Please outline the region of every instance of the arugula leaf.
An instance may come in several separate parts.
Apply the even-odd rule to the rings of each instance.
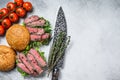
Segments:
[[[47,19],[46,22],[43,28],[44,28],[45,32],[47,33],[51,33],[52,29],[51,31],[51,26],[49,21]]]
[[[18,62],[18,60],[16,60],[16,65]]]
[[[50,27],[50,24],[48,20],[44,20],[46,21],[44,27]]]
[[[23,26],[25,26],[25,23],[20,24]]]
[[[43,60],[47,61],[46,60],[44,53],[45,54],[44,52],[39,52],[41,51],[37,50],[39,54],[43,59]]]
[[[45,39],[42,43],[44,45],[48,45],[52,38],[47,38],[49,39]]]
[[[22,51],[26,56],[28,52],[31,48],[38,48],[43,44],[41,42],[37,41],[31,41],[25,49],[26,50]]]
[[[21,73],[22,77],[23,75],[24,77],[29,75],[29,74],[25,72],[21,69],[17,67],[17,71]],[[17,59],[16,62],[17,65],[19,63]]]
[[[41,42],[37,41],[31,41],[29,45],[30,45],[30,48],[40,47],[42,45]]]
[[[51,33],[51,31],[52,31],[50,27],[45,27],[44,29],[46,33]]]
[[[21,69],[17,67],[17,70],[21,73],[22,77],[23,75],[24,77],[29,75],[29,74],[25,72]]]
[[[45,21],[44,17],[40,17],[40,19],[44,19]]]

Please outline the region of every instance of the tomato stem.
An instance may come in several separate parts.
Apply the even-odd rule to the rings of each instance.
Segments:
[[[11,11],[6,15],[4,16],[0,19],[0,22],[4,21],[2,20],[4,19],[10,15],[11,13],[15,11],[15,10]]]

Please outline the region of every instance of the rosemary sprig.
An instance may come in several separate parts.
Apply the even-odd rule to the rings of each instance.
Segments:
[[[55,42],[54,42],[52,47],[51,48],[50,54],[48,62],[48,76],[49,74],[53,69],[56,65],[59,60],[60,60],[63,55],[64,57],[64,52],[67,47],[67,45],[69,45],[70,40],[70,36],[66,37],[66,34],[64,32],[60,32]],[[65,40],[65,41],[64,42],[64,40]]]
[[[57,56],[59,56],[56,54],[58,54],[62,43],[63,43],[64,38],[64,34],[61,32],[59,36],[61,37],[58,37],[58,38],[55,45],[55,51],[53,53],[57,55],[53,55],[52,63],[53,65],[55,61]]]
[[[48,62],[48,67],[52,65],[54,61],[54,58],[57,53],[59,50],[59,46],[57,45],[60,45],[62,41],[61,38],[62,40],[62,35],[61,34],[63,33],[60,33],[59,36],[55,42],[54,41],[52,48],[51,46],[50,54]]]

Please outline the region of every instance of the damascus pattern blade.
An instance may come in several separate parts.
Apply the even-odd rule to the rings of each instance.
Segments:
[[[65,17],[62,7],[60,7],[58,12],[56,22],[54,31],[54,35],[52,47],[54,47],[54,43],[56,43],[59,37],[59,35],[61,32],[65,34],[64,35],[62,38],[63,42],[62,40],[62,43],[66,43],[67,37],[67,26]],[[64,60],[65,51],[64,49],[62,57],[60,58],[58,62],[54,67],[52,73],[52,79],[50,80],[58,80],[59,75],[60,71],[61,66],[62,67]]]
[[[54,32],[54,36],[53,43],[56,41],[60,32],[64,32],[65,34],[64,38],[64,42],[66,42],[67,30],[67,26],[65,17],[62,7],[60,7],[58,13],[56,23]],[[62,56],[62,57],[59,61],[56,66],[57,68],[62,67],[64,59],[64,56]],[[64,53],[65,53],[65,52],[64,51]]]

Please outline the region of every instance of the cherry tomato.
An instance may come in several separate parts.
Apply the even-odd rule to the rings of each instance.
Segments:
[[[0,26],[0,35],[4,35],[5,31],[3,26],[1,24]]]
[[[14,12],[9,15],[9,20],[12,22],[17,22],[18,21],[18,17],[16,13],[15,14]]]
[[[32,4],[29,2],[24,2],[23,7],[24,9],[25,7],[26,11],[31,11],[32,9]]]
[[[7,8],[3,8],[0,10],[0,14],[3,16],[6,16],[8,13],[9,12]]]
[[[16,4],[12,2],[9,2],[7,5],[7,9],[10,11],[12,11],[16,9]]]
[[[17,5],[18,6],[22,6],[23,4],[23,0],[14,0],[14,1]]]
[[[2,14],[0,14],[0,20],[2,18]]]
[[[16,14],[20,17],[24,17],[26,14],[26,10],[25,10],[21,7],[16,9]]]
[[[3,25],[4,29],[8,29],[11,25],[11,21],[7,18],[5,18],[2,22],[2,27]]]

